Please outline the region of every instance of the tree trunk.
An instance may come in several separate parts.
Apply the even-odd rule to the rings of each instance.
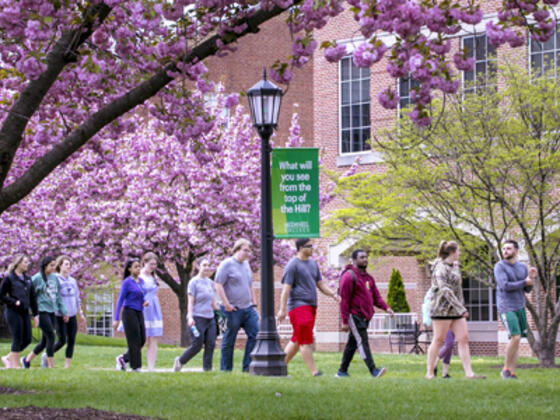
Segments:
[[[189,346],[191,342],[191,335],[189,334],[186,317],[187,317],[188,306],[187,293],[187,289],[190,278],[194,257],[189,253],[186,266],[181,266],[180,264],[176,264],[176,266],[180,281],[180,288],[179,293],[176,292],[178,297],[180,313],[180,319],[181,335],[180,344],[183,348]]]
[[[187,288],[189,280],[189,275],[192,262],[189,260],[186,267],[183,267],[177,263],[175,264],[179,275],[179,283],[171,276],[164,265],[159,264],[157,274],[170,288],[177,295],[180,317],[181,338],[180,345],[186,348],[190,343],[190,335],[188,334],[186,318],[188,309],[187,304]]]
[[[539,366],[545,368],[551,368],[555,366],[555,345],[551,346],[547,345],[541,348],[537,353],[537,355],[539,362]]]
[[[545,368],[551,368],[555,366],[555,355],[556,339],[557,331],[549,331],[531,341],[530,342],[532,350],[534,351],[539,361],[539,366]]]
[[[188,347],[191,342],[191,338],[188,332],[187,322],[186,317],[187,319],[187,313],[188,309],[186,293],[182,297],[178,296],[178,301],[180,316],[180,332],[181,330],[180,343],[181,347]]]

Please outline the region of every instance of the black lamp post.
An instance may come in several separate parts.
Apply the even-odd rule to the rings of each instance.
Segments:
[[[251,356],[252,360],[248,371],[253,375],[272,376],[287,376],[287,367],[284,359],[286,355],[281,348],[277,331],[274,310],[273,255],[272,251],[273,237],[271,202],[270,158],[271,148],[269,140],[277,125],[282,92],[279,88],[266,79],[266,70],[264,70],[262,79],[247,92],[253,123],[261,138],[261,322],[256,344]]]

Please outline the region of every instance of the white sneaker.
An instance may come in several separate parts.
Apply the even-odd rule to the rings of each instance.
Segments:
[[[43,368],[48,368],[47,354],[45,353],[43,353],[41,357],[41,365],[39,365]]]
[[[116,363],[115,368],[115,369],[121,371],[125,371],[126,369],[126,363],[124,360],[123,355],[120,355],[115,358]]]
[[[9,356],[2,356],[1,358],[3,365],[4,363],[5,368],[10,368],[11,366],[11,362],[8,357]]]
[[[182,365],[180,361],[180,357],[176,357],[174,361],[173,371],[176,372],[180,371],[182,367]]]

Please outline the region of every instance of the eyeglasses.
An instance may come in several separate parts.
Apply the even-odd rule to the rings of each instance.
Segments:
[[[311,244],[307,244],[301,247],[305,248],[313,248],[313,245]]]

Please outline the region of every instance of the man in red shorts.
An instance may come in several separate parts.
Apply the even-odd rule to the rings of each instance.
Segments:
[[[285,348],[285,360],[287,365],[299,350],[306,365],[314,376],[320,376],[321,372],[317,370],[314,362],[312,345],[313,341],[313,335],[317,306],[317,288],[324,294],[333,298],[337,302],[341,301],[335,290],[331,290],[322,279],[318,264],[311,258],[313,251],[313,246],[309,238],[296,239],[297,256],[289,261],[284,270],[282,280],[283,287],[281,296],[280,309],[277,315],[279,323],[285,318],[287,305],[289,318],[293,328],[293,334],[291,340]]]

